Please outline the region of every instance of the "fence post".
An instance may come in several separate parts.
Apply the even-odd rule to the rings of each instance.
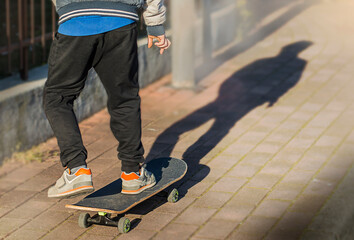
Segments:
[[[173,87],[180,88],[192,88],[196,86],[194,69],[195,67],[195,33],[194,29],[195,17],[195,0],[171,0],[173,40],[172,51],[172,83]]]

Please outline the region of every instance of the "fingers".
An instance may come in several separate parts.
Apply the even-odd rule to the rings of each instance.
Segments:
[[[150,36],[148,36],[148,48],[151,48],[153,45],[153,41],[154,37]]]
[[[168,49],[169,48],[171,44],[170,40],[166,39],[166,41],[165,46],[164,44],[162,48],[161,46],[160,53],[161,54],[163,54],[164,50]]]
[[[160,48],[160,54],[163,54],[164,50],[168,49],[170,47],[171,43],[169,39],[167,39],[165,35],[157,36],[159,37],[151,36],[149,34],[148,39],[148,47],[151,48],[153,44],[153,40],[156,39],[159,41],[154,44],[154,45]]]
[[[171,43],[169,39],[168,39],[163,35],[158,37],[160,38],[159,39],[160,41],[154,44],[158,47],[162,49],[160,49],[160,53],[161,55],[165,52],[163,51],[167,49],[170,47]]]
[[[154,44],[158,47],[160,47],[160,48],[165,46],[166,42],[166,38],[163,34],[162,36],[159,36],[158,39],[159,41],[156,43]]]

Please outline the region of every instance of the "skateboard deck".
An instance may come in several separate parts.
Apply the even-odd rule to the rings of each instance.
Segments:
[[[121,194],[122,186],[121,179],[116,180],[102,188],[87,196],[80,201],[74,204],[69,204],[64,207],[74,209],[85,211],[91,211],[114,214],[122,214],[138,204],[160,192],[179,180],[183,178],[187,171],[187,164],[182,160],[174,158],[158,158],[160,159],[155,159],[147,163],[146,169],[154,174],[156,179],[156,185],[136,195]],[[178,191],[177,196],[178,198]]]

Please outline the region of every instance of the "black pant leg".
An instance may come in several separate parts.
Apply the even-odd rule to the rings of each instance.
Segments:
[[[108,101],[107,106],[111,117],[110,126],[114,135],[119,142],[118,151],[118,157],[122,162],[122,170],[127,172],[136,171],[139,167],[138,163],[144,163],[144,149],[141,140],[141,118],[138,73],[137,36],[137,29],[135,23],[105,34],[102,52],[102,56],[94,67],[100,78],[108,94]]]
[[[43,104],[46,115],[57,139],[60,150],[60,157],[63,167],[73,168],[84,164],[87,157],[87,152],[83,144],[79,127],[73,108],[74,100],[78,97],[84,86],[88,71],[92,66],[93,61],[97,45],[97,37],[75,37],[62,35],[57,33],[52,44],[48,62],[49,66],[48,78],[44,86],[43,99]]]

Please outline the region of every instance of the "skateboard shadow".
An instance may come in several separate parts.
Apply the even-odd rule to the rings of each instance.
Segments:
[[[209,167],[199,163],[203,158],[214,149],[236,124],[241,119],[253,110],[267,103],[267,107],[271,107],[284,95],[297,84],[307,63],[297,55],[310,46],[313,42],[305,41],[300,41],[283,47],[277,56],[258,60],[248,65],[236,72],[221,84],[218,96],[214,101],[205,105],[169,127],[157,137],[147,157],[147,161],[157,157],[170,156],[181,135],[195,129],[212,120],[212,126],[193,143],[189,146],[183,154],[183,159],[188,165],[188,170],[186,175],[179,185],[183,184],[180,188],[180,193],[182,197],[187,193],[189,189],[202,180],[211,172]],[[168,147],[164,149],[160,146],[165,146],[168,142]]]

